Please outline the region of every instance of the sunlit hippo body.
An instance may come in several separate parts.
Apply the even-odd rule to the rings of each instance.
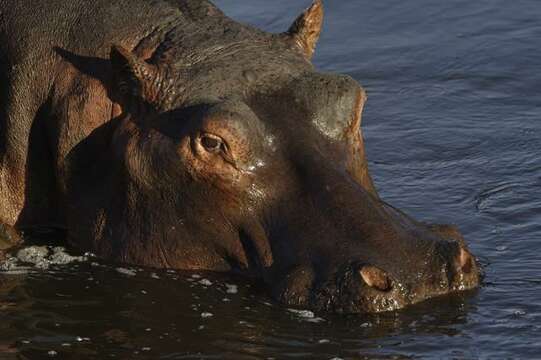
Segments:
[[[457,229],[451,226],[421,224],[382,201],[377,194],[368,171],[360,125],[365,92],[351,77],[316,72],[310,62],[320,32],[323,16],[322,4],[318,1],[296,20],[287,33],[269,34],[231,20],[205,0],[81,0],[21,1],[0,0],[0,222],[24,231],[45,227],[66,229],[70,245],[111,260],[160,268],[238,272],[263,280],[276,300],[288,305],[338,312],[376,312],[396,309],[436,296],[479,286],[479,269]]]

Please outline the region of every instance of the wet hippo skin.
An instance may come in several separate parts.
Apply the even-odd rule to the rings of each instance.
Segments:
[[[264,283],[273,297],[285,305],[337,312],[377,312],[397,309],[432,297],[478,287],[480,270],[459,231],[454,226],[422,224],[381,200],[369,174],[361,129],[361,114],[367,97],[361,86],[349,76],[317,72],[311,63],[323,21],[323,4],[317,0],[283,33],[273,35],[231,20],[209,2],[201,0],[16,1],[0,0],[0,222],[24,231],[44,227],[65,229],[70,245],[111,260],[151,267],[243,273]]]

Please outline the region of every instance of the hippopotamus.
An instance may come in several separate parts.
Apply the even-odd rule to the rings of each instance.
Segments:
[[[366,313],[395,310],[437,296],[477,288],[480,282],[480,266],[455,226],[418,222],[381,199],[369,173],[361,127],[362,112],[367,98],[365,90],[352,77],[317,71],[311,61],[323,24],[323,3],[317,0],[282,33],[268,33],[230,19],[207,0],[47,0],[0,0],[0,219],[5,233],[54,229],[64,231],[67,244],[114,262],[159,268],[241,274],[263,285],[275,300],[287,306],[341,313]]]

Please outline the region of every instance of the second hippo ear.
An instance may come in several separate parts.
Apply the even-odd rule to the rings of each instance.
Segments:
[[[127,102],[131,102],[135,100],[139,100],[146,103],[150,103],[155,100],[157,93],[157,80],[159,76],[156,66],[148,63],[123,47],[114,45],[111,49],[110,57],[113,73],[113,89],[116,95],[119,96],[121,101]]]
[[[305,55],[307,59],[311,59],[315,51],[316,45],[321,33],[323,22],[323,18],[324,14],[322,0],[316,0],[313,4],[298,17],[292,25],[286,34],[289,36]]]

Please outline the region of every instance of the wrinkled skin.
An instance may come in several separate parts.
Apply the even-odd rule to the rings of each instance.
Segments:
[[[396,309],[436,296],[479,286],[479,267],[455,227],[421,224],[379,199],[368,170],[360,124],[366,94],[351,77],[316,72],[310,62],[320,32],[323,15],[322,3],[316,1],[284,34],[269,34],[231,20],[205,0],[117,0],[71,1],[52,0],[47,2],[0,0],[0,182],[0,222],[24,230],[46,227],[66,229],[71,245],[115,261],[164,268],[238,272],[264,280],[271,294],[285,305],[340,312],[376,312]]]

